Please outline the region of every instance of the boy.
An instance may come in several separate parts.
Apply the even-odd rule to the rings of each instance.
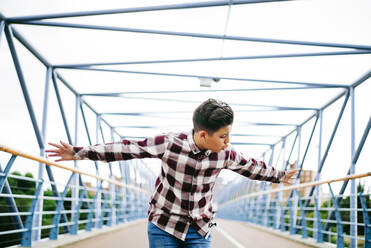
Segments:
[[[210,229],[215,224],[211,222],[213,217],[212,192],[216,179],[222,169],[229,169],[251,179],[278,183],[283,182],[291,184],[299,170],[279,171],[270,166],[266,166],[263,161],[257,161],[252,158],[246,158],[229,145],[229,138],[233,121],[233,111],[228,104],[213,99],[209,99],[201,104],[194,112],[193,117],[194,130],[187,133],[169,133],[140,141],[126,140],[109,144],[84,147],[73,147],[61,141],[61,145],[49,143],[59,149],[46,151],[61,158],[55,161],[88,159],[108,161],[127,160],[135,158],[157,158],[162,160],[161,167],[161,173],[156,181],[155,189],[150,199],[148,214],[148,235],[150,247],[210,247],[211,238]]]

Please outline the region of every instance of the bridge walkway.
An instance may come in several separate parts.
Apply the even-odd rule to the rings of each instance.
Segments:
[[[211,248],[240,248],[244,247],[265,248],[283,248],[306,248],[311,247],[297,242],[280,237],[271,233],[265,232],[252,227],[244,223],[240,222],[219,219],[217,220],[218,226],[214,231]],[[148,247],[148,241],[146,229],[147,221],[143,220],[129,226],[84,240],[64,246],[62,248],[100,248],[104,247],[115,248],[120,248],[127,247],[131,248]]]

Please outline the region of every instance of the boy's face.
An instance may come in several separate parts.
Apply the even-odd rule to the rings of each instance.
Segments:
[[[204,144],[205,148],[210,150],[214,152],[219,152],[227,147],[229,143],[230,139],[230,134],[232,126],[233,125],[229,125],[224,127],[223,127],[218,130],[211,135],[209,135],[206,131],[204,138],[205,143]]]

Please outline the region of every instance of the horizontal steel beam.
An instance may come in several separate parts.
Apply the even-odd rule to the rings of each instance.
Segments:
[[[251,104],[233,103],[229,103],[229,105],[234,106],[246,106],[251,107],[270,108],[276,110],[303,110],[316,111],[319,110],[315,108],[295,107],[284,106],[268,105]],[[142,97],[134,97],[126,96],[122,98],[135,99],[143,100],[160,101],[178,102],[187,103],[200,103],[200,101],[185,100],[175,99],[158,98]]]
[[[47,14],[39,15],[23,16],[7,18],[7,20],[12,21],[21,21],[40,20],[45,19],[66,18],[71,17],[94,16],[101,15],[116,14],[133,13],[153,11],[172,10],[198,8],[210,7],[227,6],[231,4],[235,5],[248,4],[262,3],[269,2],[274,2],[289,1],[287,0],[235,0],[232,2],[229,0],[224,0],[222,1],[213,1],[190,3],[174,4],[166,5],[150,6],[140,7],[126,8],[107,10],[101,10],[78,12],[67,13]]]
[[[82,93],[81,96],[96,96],[117,97],[121,97],[122,95],[137,94],[164,94],[185,93],[195,93],[216,92],[237,92],[258,91],[265,91],[286,90],[300,90],[313,89],[334,88],[339,88],[337,87],[326,87],[328,86],[321,87],[317,86],[319,87],[287,87],[279,88],[281,87],[269,88],[254,88],[226,89],[221,89],[199,90],[180,90],[158,91],[136,91],[122,92],[100,93]]]
[[[86,67],[93,66],[101,66],[124,65],[149,64],[168,63],[173,63],[196,62],[223,61],[238,60],[268,59],[285,58],[308,57],[330,56],[347,55],[353,55],[370,54],[371,51],[367,50],[353,50],[351,51],[324,52],[310,53],[305,53],[283,54],[264,55],[248,56],[221,57],[200,58],[188,59],[157,60],[137,61],[118,62],[100,63],[69,64],[62,64],[53,66],[56,68]]]
[[[176,125],[165,125],[161,126],[147,125],[117,125],[119,126],[114,126],[114,128],[129,128],[148,129],[158,129],[170,127],[172,128],[175,127],[183,127],[183,124],[182,126]],[[271,123],[253,122],[237,122],[239,123],[234,123],[239,125],[254,126],[282,126],[280,127],[289,126],[297,126],[296,124],[282,123]]]
[[[246,142],[231,142],[231,145],[242,145],[257,146],[272,146],[272,144],[268,143],[262,143]]]
[[[96,30],[113,31],[125,32],[140,33],[162,35],[180,36],[184,37],[201,38],[211,39],[228,40],[242,41],[257,42],[270,43],[281,44],[324,47],[341,48],[354,49],[371,50],[371,46],[354,44],[347,44],[333,43],[321,42],[299,41],[295,40],[273,39],[253,37],[235,36],[212,34],[196,33],[182,32],[168,31],[158,30],[142,29],[121,27],[109,26],[94,25],[82,24],[66,23],[58,22],[34,21],[20,22],[13,21],[13,23],[44,26],[59,27],[71,28],[86,29]]]
[[[233,134],[233,133],[229,136],[238,137],[264,137],[277,138],[281,138],[281,136],[276,135],[256,134]],[[131,136],[123,135],[122,138],[137,139],[144,139],[148,137],[144,136]]]
[[[199,75],[185,74],[167,73],[153,72],[139,71],[125,70],[105,69],[85,67],[77,67],[75,68],[66,68],[64,69],[81,70],[93,71],[108,72],[119,73],[138,74],[158,76],[184,77],[193,78],[215,78],[219,79],[240,81],[257,82],[266,83],[283,84],[302,85],[312,87],[322,87],[320,86],[331,87],[346,88],[350,86],[346,84],[334,84],[318,83],[304,82],[294,81],[272,80],[256,79],[246,78],[224,77],[215,76],[209,75]]]

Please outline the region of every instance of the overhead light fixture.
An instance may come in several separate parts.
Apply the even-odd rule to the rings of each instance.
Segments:
[[[211,78],[201,77],[199,78],[200,82],[200,87],[211,87],[212,83],[215,82],[219,82],[220,80],[220,78]]]

